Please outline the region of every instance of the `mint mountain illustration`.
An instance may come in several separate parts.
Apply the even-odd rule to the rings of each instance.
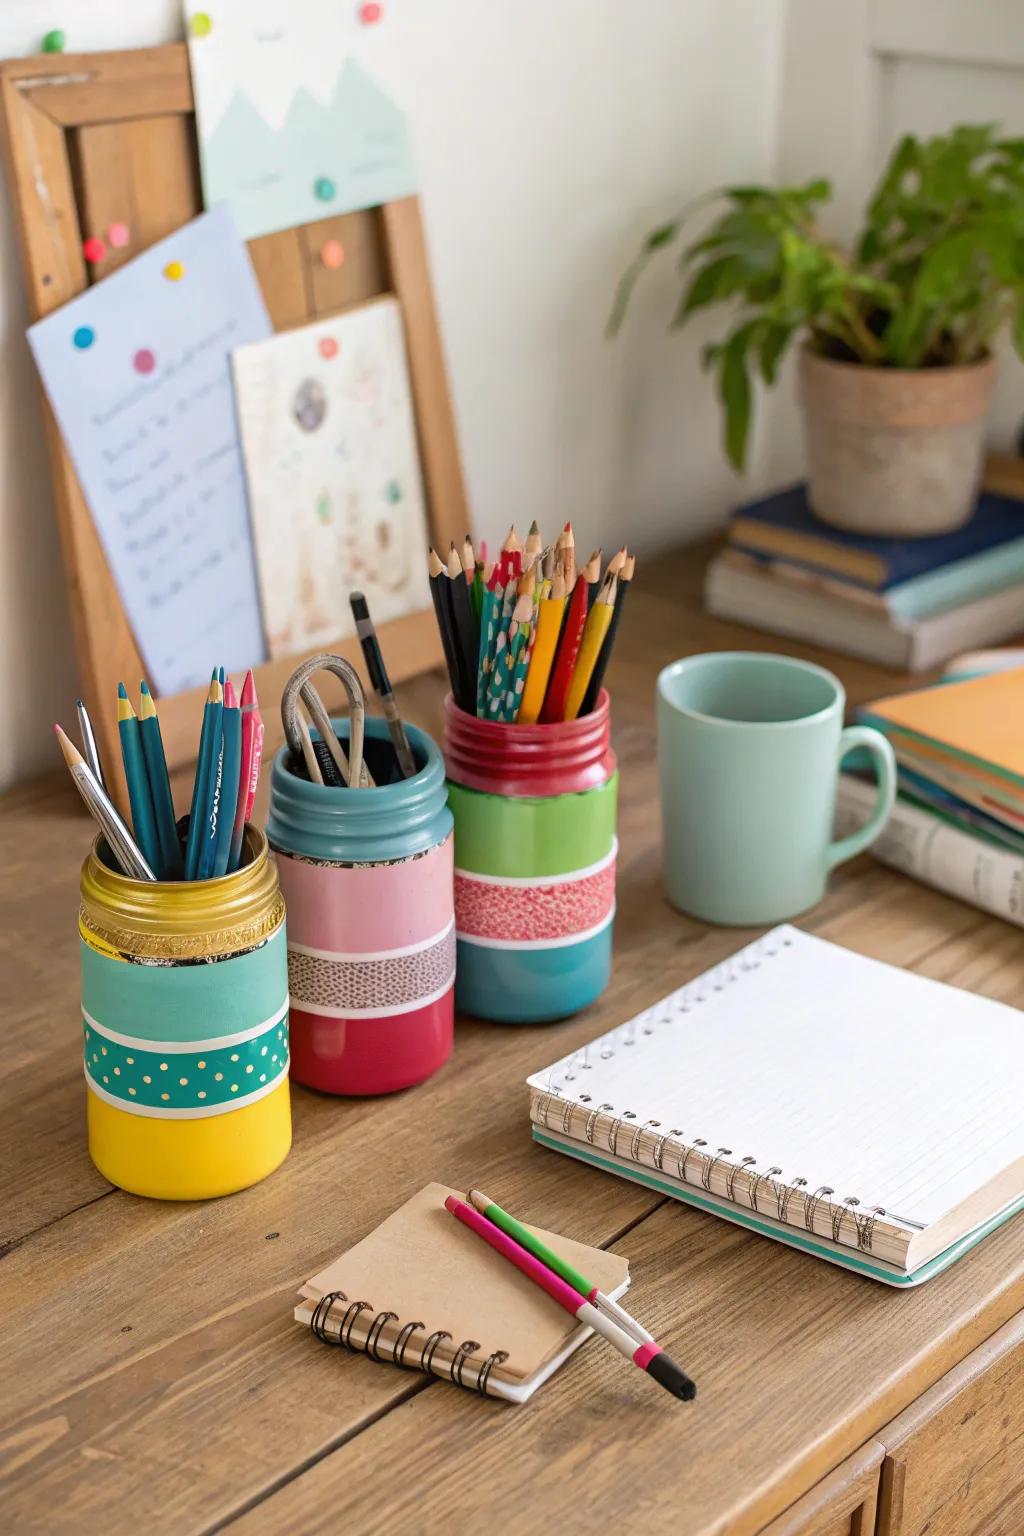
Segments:
[[[342,67],[329,102],[320,102],[304,89],[297,91],[281,129],[274,132],[246,92],[236,92],[214,133],[202,139],[200,150],[206,206],[230,202],[242,237],[248,239],[300,224],[407,196],[417,189],[406,116],[359,65],[349,58]],[[317,195],[317,183],[332,183],[335,193],[327,199]]]

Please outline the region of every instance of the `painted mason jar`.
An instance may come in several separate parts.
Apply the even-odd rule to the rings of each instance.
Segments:
[[[292,1074],[296,1081],[335,1095],[371,1095],[394,1091],[424,1080],[448,1060],[453,1042],[455,961],[452,816],[447,807],[443,764],[438,748],[426,734],[408,725],[407,734],[419,771],[411,778],[370,788],[333,787],[310,782],[300,756],[284,746],[274,758],[267,830],[288,909],[288,956],[291,1000]],[[366,720],[365,757],[372,774],[392,759],[385,720]],[[348,720],[332,722],[344,745],[348,739]]]
[[[187,1200],[223,1195],[259,1182],[282,1162],[290,1148],[288,993],[284,904],[263,833],[247,828],[242,866],[233,874],[200,882],[149,882],[129,878],[107,864],[101,838],[82,868],[80,918],[83,1034],[90,1155],[101,1174],[126,1191],[157,1198]]]
[[[617,770],[610,744],[609,699],[604,689],[593,712],[571,721],[524,726],[495,724],[468,714],[447,698],[445,743],[449,804],[455,819],[456,1003],[461,1012],[502,1022],[544,1022],[567,1016],[594,1001],[606,987],[610,971],[615,892]]]

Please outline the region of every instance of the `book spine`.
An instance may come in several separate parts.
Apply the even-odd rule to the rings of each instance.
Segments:
[[[440,1329],[428,1334],[424,1322],[412,1321],[401,1326],[394,1338],[384,1336],[384,1330],[399,1323],[398,1315],[390,1310],[376,1312],[367,1301],[350,1301],[345,1292],[335,1291],[323,1296],[315,1306],[309,1324],[312,1333],[322,1342],[365,1354],[372,1360],[394,1364],[400,1368],[420,1370],[482,1395],[497,1395],[490,1383],[491,1372],[509,1358],[508,1351],[498,1350],[481,1359],[478,1353],[480,1346],[476,1341],[466,1340],[452,1351],[453,1337],[447,1330]],[[437,1357],[441,1347],[452,1352]]]
[[[930,886],[1024,928],[1024,858],[983,841],[898,797],[889,820],[870,850],[881,862]],[[875,788],[847,775],[839,776],[835,818],[837,836],[845,836],[863,822],[876,801]]]

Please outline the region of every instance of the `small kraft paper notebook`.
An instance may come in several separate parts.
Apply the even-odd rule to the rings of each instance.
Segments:
[[[465,1388],[520,1404],[526,1401],[591,1334],[538,1287],[444,1209],[445,1197],[466,1194],[433,1182],[409,1200],[366,1237],[304,1285],[293,1316],[323,1339],[387,1363],[426,1371]],[[618,1299],[630,1285],[626,1258],[531,1226],[530,1230],[613,1299]]]
[[[532,1134],[539,1143],[648,1186],[809,1253],[895,1286],[917,1285],[940,1273],[1024,1205],[1024,1016],[1017,1010],[850,952],[784,925],[577,1052],[530,1077]]]

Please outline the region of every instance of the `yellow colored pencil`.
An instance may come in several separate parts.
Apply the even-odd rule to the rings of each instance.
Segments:
[[[578,656],[571,680],[563,719],[568,720],[576,718],[584,699],[589,682],[611,624],[614,608],[617,578],[612,574],[606,576],[601,588],[589,611]]]
[[[550,595],[541,599],[538,606],[536,633],[525,686],[517,718],[517,724],[537,724],[543,704],[561,630],[561,626],[566,602],[564,578],[557,571],[550,585]]]

